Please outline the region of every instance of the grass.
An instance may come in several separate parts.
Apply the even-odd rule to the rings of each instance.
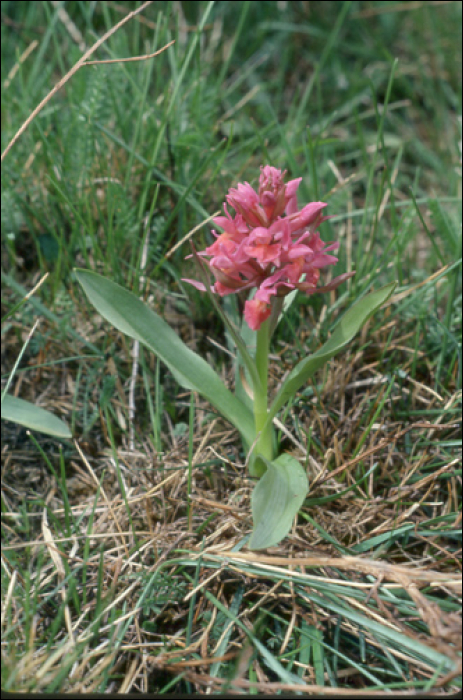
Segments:
[[[136,62],[83,65],[48,101],[4,155],[2,173],[2,386],[69,421],[75,441],[60,441],[2,422],[2,689],[29,692],[249,693],[404,694],[431,690],[443,696],[461,689],[461,155],[461,3],[266,3],[152,3],[110,36],[88,60],[107,60],[149,55],[175,40],[165,53]],[[334,294],[297,298],[277,330],[271,356],[270,385],[274,390],[289,367],[327,338],[337,318],[367,289],[398,279],[394,298],[370,321],[347,352],[330,362],[281,415],[281,449],[293,452],[307,467],[311,490],[289,537],[265,553],[248,552],[251,487],[238,437],[201,398],[182,392],[158,361],[111,328],[89,307],[73,275],[74,266],[93,268],[141,296],[232,384],[226,355],[227,339],[206,296],[181,281],[193,273],[186,236],[193,230],[198,250],[211,241],[206,219],[220,208],[228,188],[245,179],[255,184],[262,163],[287,168],[291,177],[303,176],[299,201],[326,200],[333,218],[323,224],[322,239],[341,241],[337,274],[353,269],[357,274]],[[41,101],[92,45],[139,5],[135,3],[6,3],[2,3],[2,152]],[[14,308],[48,271],[49,276],[28,302]]]

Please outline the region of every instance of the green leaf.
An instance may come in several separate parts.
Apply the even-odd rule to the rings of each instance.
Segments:
[[[264,460],[267,467],[266,471],[257,484],[252,495],[252,509],[254,528],[249,544],[249,549],[263,549],[277,544],[288,534],[295,516],[303,503],[308,491],[308,482],[306,474],[303,468],[295,458],[286,453],[271,462]]]
[[[1,405],[1,418],[5,419],[26,427],[55,437],[64,438],[72,438],[72,434],[65,422],[58,418],[50,412],[29,402],[7,394],[4,398]]]
[[[170,370],[179,384],[187,389],[198,392],[213,404],[223,416],[238,429],[249,447],[255,438],[253,413],[242,402],[229,391],[209,364],[187,346],[164,320],[132,293],[113,282],[91,271],[78,269],[75,273],[78,280],[95,309],[117,329],[146,346],[160,358]]]
[[[342,350],[347,345],[375,311],[391,296],[396,286],[395,281],[365,296],[346,312],[337,325],[328,341],[316,352],[298,363],[290,373],[278,392],[270,408],[266,426],[274,418],[280,409],[308,380],[312,375],[330,359]]]

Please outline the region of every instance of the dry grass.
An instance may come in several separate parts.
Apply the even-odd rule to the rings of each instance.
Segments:
[[[460,395],[442,398],[424,382],[408,381],[390,391],[382,416],[372,420],[388,384],[372,354],[388,353],[406,351],[405,336],[390,342],[388,324],[374,336],[366,358],[361,341],[351,356],[329,365],[313,407],[308,401],[293,406],[285,445],[306,462],[311,485],[308,502],[288,538],[264,554],[240,549],[250,530],[250,483],[241,459],[237,435],[219,419],[205,420],[209,407],[197,399],[189,490],[189,436],[177,437],[173,429],[163,437],[169,448],[159,456],[148,436],[130,450],[126,432],[117,447],[104,411],[87,440],[76,441],[61,480],[57,444],[43,437],[35,447],[22,429],[4,423],[2,482],[4,509],[4,551],[1,559],[10,583],[2,611],[3,662],[15,679],[14,690],[47,690],[68,669],[59,686],[63,691],[88,692],[98,689],[110,669],[109,691],[148,690],[165,685],[170,676],[190,683],[198,692],[253,688],[264,694],[297,689],[256,658],[249,636],[260,624],[261,611],[280,620],[281,638],[272,652],[280,659],[304,625],[332,640],[337,635],[362,636],[368,658],[375,648],[400,664],[405,678],[419,682],[432,678],[436,669],[392,640],[380,640],[367,623],[379,623],[416,646],[423,645],[448,660],[433,681],[433,688],[453,689],[452,680],[461,673],[461,616],[455,611],[444,612],[437,600],[459,601],[461,594],[461,552],[436,523],[442,517],[449,531],[460,528],[458,458],[451,459],[442,444],[457,438],[460,426],[456,421],[393,419],[394,407],[402,402],[403,392],[412,396],[411,405],[428,410],[458,406]],[[81,408],[75,396],[75,369],[46,367],[20,375],[15,391],[63,416]],[[350,696],[366,686],[354,652],[353,664],[343,663],[336,676],[345,686],[335,690]],[[304,693],[321,690],[313,665],[295,659],[293,671],[302,671]],[[127,387],[120,384],[111,403],[127,432]],[[291,361],[291,348],[284,348],[272,371],[275,385]],[[46,633],[60,608],[63,620],[51,645]],[[333,590],[354,615],[336,613],[332,605]],[[24,589],[37,606],[31,622],[24,609]],[[308,428],[319,446],[307,459]],[[227,676],[210,670],[221,662]],[[27,584],[20,575],[21,567],[31,575]],[[14,655],[10,657],[12,629],[15,637]],[[248,665],[253,666],[255,681],[249,681]],[[27,509],[28,530],[20,528]],[[101,387],[94,385],[95,408]],[[232,608],[238,594],[240,612]],[[68,522],[73,533],[63,537]],[[89,339],[98,345],[98,331]],[[354,449],[365,436],[360,451]]]

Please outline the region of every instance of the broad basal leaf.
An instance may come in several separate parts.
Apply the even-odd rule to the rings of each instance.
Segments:
[[[117,329],[140,342],[151,350],[165,363],[181,386],[199,393],[218,409],[221,414],[239,430],[248,446],[252,445],[255,435],[253,414],[242,402],[229,391],[209,364],[187,346],[164,320],[132,293],[113,282],[91,271],[78,269],[74,272],[90,301],[99,313]]]
[[[255,487],[252,496],[253,532],[249,544],[250,549],[260,549],[269,547],[278,543],[288,534],[294,519],[306,497],[308,490],[308,482],[306,474],[300,463],[293,457],[286,453],[271,462],[265,459],[267,470]]]
[[[9,420],[30,429],[56,437],[61,438],[72,438],[72,435],[66,423],[48,411],[29,402],[7,394],[4,398],[1,404],[1,415],[2,419]]]

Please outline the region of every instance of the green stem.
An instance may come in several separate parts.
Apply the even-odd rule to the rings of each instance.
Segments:
[[[250,472],[252,476],[260,476],[265,472],[266,468],[264,463],[257,458],[259,454],[269,460],[273,460],[273,429],[271,423],[263,430],[264,425],[266,424],[268,412],[268,362],[270,339],[270,321],[266,320],[257,332],[256,365],[260,380],[261,386],[260,391],[254,386],[254,413],[256,434],[261,433],[254,449],[254,453],[257,457],[251,461],[250,468]]]

